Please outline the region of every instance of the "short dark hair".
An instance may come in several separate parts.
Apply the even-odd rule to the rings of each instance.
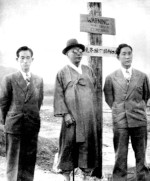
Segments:
[[[33,52],[32,49],[26,46],[23,46],[19,48],[16,52],[16,56],[19,57],[19,53],[22,51],[30,51],[31,55],[31,58],[33,56]]]
[[[132,50],[130,51],[133,51],[132,47],[130,45],[123,43],[124,44],[120,44],[117,48],[116,50],[117,58],[118,58],[120,54],[122,48],[127,47],[128,47]]]

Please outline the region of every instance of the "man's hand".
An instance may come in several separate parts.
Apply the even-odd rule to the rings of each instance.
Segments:
[[[67,127],[68,127],[75,123],[75,121],[73,117],[69,114],[65,114],[64,119]]]

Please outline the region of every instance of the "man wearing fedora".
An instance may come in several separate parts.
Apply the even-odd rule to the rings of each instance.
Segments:
[[[43,79],[38,76],[31,73],[30,67],[33,61],[33,51],[29,47],[23,46],[18,49],[16,53],[17,58],[16,59],[19,65],[20,70],[4,77],[2,84],[0,99],[0,109],[2,118],[1,120],[1,124],[4,125],[4,129],[6,138],[6,148],[7,170],[7,181],[33,181],[34,175],[35,164],[36,160],[37,146],[38,135],[40,127],[40,114],[39,116],[40,109],[43,99]]]
[[[64,176],[66,181],[70,181],[70,172],[76,168],[80,168],[84,176],[83,181],[90,177],[94,168],[98,167],[98,144],[97,131],[96,110],[96,106],[95,91],[94,87],[95,83],[95,77],[91,69],[87,66],[81,64],[82,55],[85,49],[84,45],[78,43],[77,39],[71,39],[67,41],[67,45],[62,52],[63,54],[67,56],[69,60],[68,64],[57,73],[55,85],[54,100],[54,116],[61,117],[62,121],[61,131],[59,141],[58,166]]]

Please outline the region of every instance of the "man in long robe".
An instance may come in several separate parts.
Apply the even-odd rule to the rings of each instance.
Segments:
[[[85,49],[84,45],[78,43],[76,39],[72,39],[67,42],[67,47],[63,50],[63,54],[67,55],[69,59],[69,63],[62,69],[58,73],[56,77],[54,99],[54,116],[62,117],[62,123],[60,136],[59,141],[58,167],[66,177],[65,176],[66,180],[69,180],[69,175],[71,171],[75,168],[79,167],[84,173],[91,173],[94,168],[98,167],[98,142],[97,131],[96,108],[96,101],[94,85],[96,80],[92,71],[88,66],[80,64],[82,58],[82,54]]]

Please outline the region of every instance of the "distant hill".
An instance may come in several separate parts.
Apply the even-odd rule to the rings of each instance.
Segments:
[[[17,71],[17,69],[12,67],[10,67],[0,66],[0,84],[2,80],[2,79],[5,75],[10,74]]]
[[[2,81],[2,80],[5,75],[13,73],[17,71],[18,71],[18,69],[11,67],[0,66],[0,85]],[[53,85],[46,83],[44,85],[44,94],[47,95],[53,95]]]

